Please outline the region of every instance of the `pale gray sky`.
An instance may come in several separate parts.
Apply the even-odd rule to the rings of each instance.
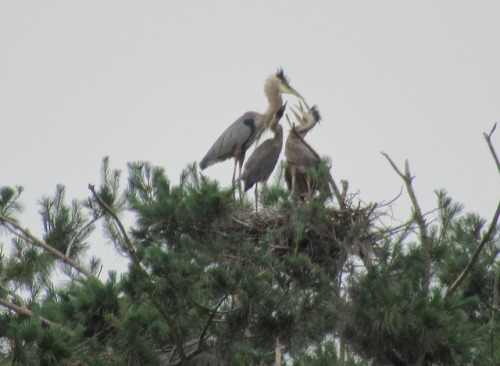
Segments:
[[[482,135],[500,119],[500,1],[242,1],[0,1],[0,185],[24,185],[25,222],[34,231],[38,223],[36,202],[42,195],[52,194],[58,182],[66,185],[69,199],[88,196],[87,183],[98,183],[101,159],[108,155],[114,168],[125,170],[127,162],[145,160],[165,168],[172,181],[177,182],[181,170],[189,163],[200,160],[221,132],[246,110],[265,111],[266,102],[263,92],[263,80],[281,66],[310,104],[318,104],[324,120],[307,138],[317,151],[332,158],[335,179],[346,179],[364,202],[389,200],[398,194],[402,183],[379,152],[386,151],[400,167],[408,157],[418,198],[424,211],[435,208],[434,188],[446,188],[454,198],[489,220],[500,198],[499,177]],[[207,175],[229,185],[233,164],[228,161],[206,169]],[[395,212],[399,220],[409,217],[409,202],[405,195],[396,203]],[[492,140],[500,151],[500,130]]]

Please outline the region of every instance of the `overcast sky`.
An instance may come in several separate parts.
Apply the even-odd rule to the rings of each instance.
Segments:
[[[500,119],[500,1],[492,1],[216,1],[35,1],[1,0],[0,11],[0,185],[23,185],[24,221],[34,233],[41,229],[36,202],[43,195],[53,194],[57,183],[66,185],[68,199],[88,196],[87,183],[98,183],[102,157],[109,156],[113,168],[125,170],[127,162],[144,160],[163,167],[175,184],[183,167],[199,161],[222,131],[247,110],[265,111],[267,103],[263,93],[263,81],[282,66],[295,87],[310,103],[318,105],[324,120],[307,138],[320,154],[331,156],[333,177],[348,180],[352,192],[359,191],[359,198],[367,202],[388,201],[398,194],[403,184],[379,151],[387,152],[401,168],[407,158],[415,178],[414,186],[424,212],[435,208],[434,189],[446,188],[454,199],[490,220],[500,197],[499,175],[482,136]],[[233,163],[228,161],[206,169],[207,175],[229,186]],[[409,202],[406,195],[396,202],[394,210],[397,219],[409,218]],[[500,130],[492,138],[500,152]]]

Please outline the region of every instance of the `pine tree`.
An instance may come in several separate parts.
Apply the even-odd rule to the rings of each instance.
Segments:
[[[58,186],[53,196],[43,196],[39,202],[43,235],[39,238],[21,224],[21,187],[3,187],[0,191],[0,225],[3,237],[0,267],[0,363],[10,365],[272,365],[276,362],[289,365],[399,365],[500,364],[499,279],[500,234],[497,224],[500,213],[500,205],[489,222],[465,210],[442,190],[436,192],[437,207],[434,221],[419,208],[408,163],[403,173],[386,154],[387,159],[406,186],[413,208],[413,216],[402,225],[382,224],[388,204],[361,205],[356,195],[349,194],[345,183],[342,192],[323,191],[308,201],[288,194],[280,175],[263,200],[265,205],[257,214],[251,201],[234,201],[232,191],[201,175],[193,164],[186,168],[177,185],[170,182],[163,169],[142,161],[128,165],[126,188],[121,189],[121,173],[111,169],[108,158],[103,161],[100,185],[89,185],[89,198],[67,203],[64,186]],[[104,229],[105,237],[129,263],[125,273],[100,274],[101,258],[85,257],[99,223]],[[498,165],[489,133],[485,136]],[[327,160],[315,174],[325,175]]]

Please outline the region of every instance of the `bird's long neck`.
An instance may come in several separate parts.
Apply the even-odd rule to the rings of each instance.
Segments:
[[[295,127],[296,132],[300,134],[303,137],[315,126],[317,122],[315,119],[311,119],[306,125],[299,125]]]
[[[280,92],[279,92],[271,94],[270,92],[267,96],[268,102],[269,102],[267,110],[263,113],[264,118],[268,126],[271,121],[278,110],[282,107],[283,101],[282,97]]]
[[[282,127],[279,123],[275,125],[273,129],[274,133],[274,141],[278,141],[277,142],[282,144],[283,138],[283,129]]]
[[[264,92],[268,100],[268,105],[267,109],[263,114],[266,126],[264,127],[267,128],[272,120],[277,111],[281,108],[283,102],[282,97],[282,93],[280,87],[280,82],[273,74],[267,78],[264,87]]]

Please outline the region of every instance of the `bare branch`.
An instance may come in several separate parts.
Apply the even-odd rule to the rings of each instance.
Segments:
[[[397,167],[390,157],[386,154],[386,153],[382,152],[381,153],[389,162],[392,167],[400,177],[401,177],[404,181],[406,177],[401,172]]]
[[[411,175],[408,160],[405,160],[405,170],[404,174],[400,171],[390,157],[386,153],[382,152],[380,153],[385,157],[396,172],[403,180],[407,189],[408,194],[412,203],[415,219],[416,222],[419,228],[420,238],[422,244],[423,256],[423,261],[424,267],[422,281],[423,281],[423,285],[426,289],[429,287],[430,279],[431,262],[430,253],[430,243],[427,229],[427,225],[416,197],[412,184],[413,177]]]
[[[498,220],[500,216],[500,202],[499,202],[496,210],[487,232],[483,236],[481,241],[476,248],[469,262],[466,267],[458,277],[448,289],[446,293],[446,297],[451,296],[465,279],[476,263],[482,250],[485,245],[492,237],[496,229]]]
[[[281,345],[279,341],[279,340],[278,336],[276,339],[275,348],[275,360],[274,365],[276,366],[280,366],[282,363],[282,354]]]
[[[80,273],[87,277],[91,277],[92,273],[72,259],[66,256],[62,253],[51,246],[43,242],[31,234],[28,230],[23,228],[17,224],[15,220],[0,215],[0,224],[2,224],[12,233],[17,236],[21,236],[22,237],[32,244],[39,247],[43,249],[58,259],[69,265],[74,268]]]
[[[17,313],[27,317],[31,317],[34,316],[33,312],[27,308],[15,304],[3,298],[0,298],[0,305],[5,307]],[[46,318],[40,316],[40,319],[43,324],[47,326],[51,326],[55,323]]]
[[[491,137],[495,130],[497,125],[497,123],[495,123],[492,129],[489,134],[483,133],[484,137],[485,138],[489,148],[494,160],[495,160],[496,165],[499,172],[500,174],[500,162],[498,157],[493,146],[491,141]]]

